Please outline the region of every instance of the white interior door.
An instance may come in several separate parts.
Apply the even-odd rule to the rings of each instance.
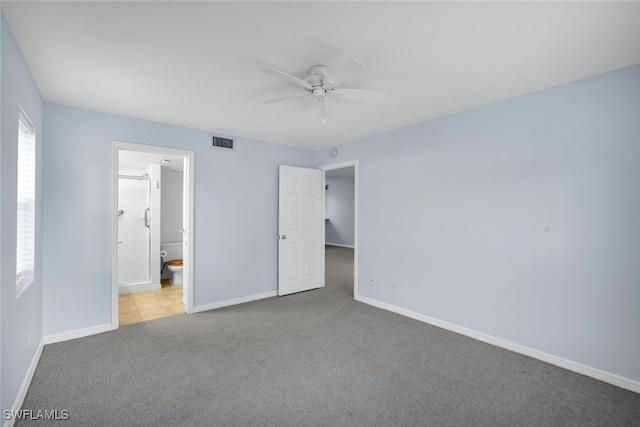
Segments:
[[[323,216],[322,211],[323,171],[316,169],[311,169],[281,165],[279,172],[279,269],[278,292],[280,296],[317,288],[324,286]]]

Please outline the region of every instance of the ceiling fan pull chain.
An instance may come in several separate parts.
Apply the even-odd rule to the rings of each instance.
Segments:
[[[325,124],[325,99],[323,96],[322,105],[322,121],[323,127]]]

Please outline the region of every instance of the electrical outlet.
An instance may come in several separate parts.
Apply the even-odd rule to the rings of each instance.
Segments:
[[[398,290],[398,285],[396,281],[392,281],[391,284],[392,289],[394,290]]]
[[[370,285],[372,285],[372,287],[375,283],[375,276],[371,276],[370,279]]]

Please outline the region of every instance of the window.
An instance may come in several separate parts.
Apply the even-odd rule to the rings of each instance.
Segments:
[[[20,112],[18,122],[18,152],[17,175],[17,235],[16,268],[16,295],[18,296],[34,281],[35,261],[35,209],[36,153],[34,128],[24,114]]]

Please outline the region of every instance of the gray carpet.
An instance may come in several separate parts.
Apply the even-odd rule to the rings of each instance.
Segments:
[[[335,426],[346,425],[379,426],[640,426],[640,395],[551,365],[352,300],[352,250],[327,247],[327,286],[323,289],[264,300],[193,315],[180,315],[126,326],[112,332],[46,346],[22,409],[67,409],[71,419],[56,423],[67,426],[117,425],[122,426]],[[35,421],[16,424],[45,426],[51,422]]]

